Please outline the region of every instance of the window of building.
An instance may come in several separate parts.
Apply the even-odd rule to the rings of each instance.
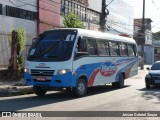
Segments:
[[[97,50],[96,43],[96,39],[90,38],[88,40],[88,51],[89,55],[98,55]]]
[[[100,22],[100,13],[97,12],[90,9],[87,9],[87,21],[89,21],[89,23],[95,24],[99,24]]]
[[[77,3],[76,1],[62,0],[61,1],[61,14],[66,15],[68,15],[71,11],[75,11],[73,12],[78,16],[81,21],[85,22],[89,22],[93,24],[99,24],[100,22],[100,13],[97,12],[93,10],[86,8],[88,7],[83,4]]]
[[[136,56],[135,52],[135,48],[134,45],[130,44],[128,44],[128,52],[129,56]]]
[[[61,12],[62,14],[65,13],[65,4],[64,0],[61,0]]]
[[[120,50],[121,57],[122,56],[128,56],[127,45],[126,43],[121,43],[119,44]]]
[[[0,15],[2,15],[2,4],[0,4]]]
[[[14,7],[8,6],[6,6],[6,15],[9,16],[23,19],[31,20],[35,21],[33,20],[36,20],[37,17],[35,16],[37,16],[36,13],[37,12],[34,12],[22,9]]]
[[[111,57],[112,56],[119,56],[120,55],[118,43],[116,42],[109,42],[110,50]]]
[[[70,1],[69,0],[68,5],[69,13],[72,12],[72,2]]]
[[[103,56],[109,56],[109,43],[107,41],[103,40],[98,40],[97,43],[98,55]]]

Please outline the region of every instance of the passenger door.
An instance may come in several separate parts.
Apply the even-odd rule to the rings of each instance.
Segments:
[[[74,56],[76,56],[73,63],[73,69],[77,75],[76,76],[77,78],[84,75],[85,76],[87,76],[89,84],[88,86],[92,86],[95,79],[94,72],[94,71],[96,68],[96,59],[98,52],[97,54],[97,50],[96,39],[88,38],[84,39],[81,39],[79,43],[79,40],[78,43],[81,48],[78,48],[79,52],[75,53],[78,54]],[[83,51],[81,53],[80,49],[82,49],[83,47]]]

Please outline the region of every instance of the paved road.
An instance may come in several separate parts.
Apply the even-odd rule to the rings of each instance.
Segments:
[[[145,70],[142,71],[140,70],[138,75],[125,81],[125,87],[121,89],[113,89],[110,85],[98,87],[91,88],[88,90],[88,94],[86,97],[80,98],[75,98],[71,93],[61,92],[52,92],[48,93],[45,97],[41,98],[38,98],[35,94],[12,97],[0,98],[0,111],[160,111],[160,105],[159,107],[160,99],[160,88],[156,88],[154,87],[150,89],[149,90],[145,88],[144,79],[146,72]]]

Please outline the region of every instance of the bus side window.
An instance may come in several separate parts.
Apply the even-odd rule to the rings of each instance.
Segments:
[[[120,52],[121,56],[128,56],[127,48],[127,44],[125,43],[121,43],[119,44],[120,48]]]
[[[86,39],[79,38],[78,41],[76,48],[77,46],[77,50],[75,51],[80,52],[87,52],[87,48]]]
[[[129,56],[132,56],[130,57],[136,56],[135,53],[134,45],[130,44],[128,44],[128,52]]]
[[[120,54],[119,50],[119,46],[117,42],[109,42],[110,48],[110,52],[111,56],[119,56]]]
[[[87,48],[86,41],[85,39],[82,39],[80,43],[79,50],[79,52],[87,52]]]
[[[109,48],[108,41],[104,40],[97,40],[97,44],[98,54],[101,56],[109,56]]]
[[[76,46],[75,53],[75,58],[82,57],[83,56],[87,56],[88,55],[87,48],[87,39],[82,39],[84,38],[79,37],[78,42]]]
[[[88,51],[89,55],[98,55],[96,43],[96,39],[90,38],[88,40]]]

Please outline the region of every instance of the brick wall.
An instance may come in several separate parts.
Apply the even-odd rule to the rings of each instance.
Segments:
[[[37,29],[38,33],[42,33],[42,32],[51,28],[56,28],[60,26],[60,7],[61,5],[60,0],[38,0],[37,5],[38,3],[37,7],[38,5],[37,10],[38,8],[38,16]]]

